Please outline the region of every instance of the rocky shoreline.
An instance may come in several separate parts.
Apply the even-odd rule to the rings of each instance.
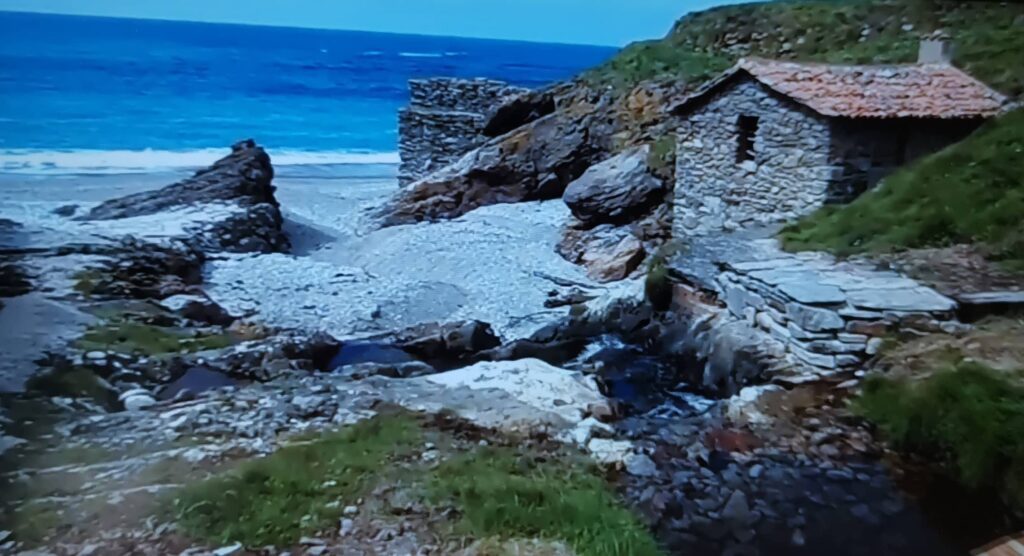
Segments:
[[[1,292],[8,304],[50,304],[64,316],[62,331],[32,340],[11,367],[35,369],[0,398],[0,445],[5,522],[0,528],[0,552],[35,548],[57,554],[272,554],[282,548],[213,544],[189,537],[160,509],[177,489],[330,430],[371,421],[398,408],[437,420],[423,426],[433,435],[458,431],[450,452],[417,447],[414,461],[451,462],[480,445],[527,446],[534,459],[554,458],[564,450],[588,457],[668,551],[684,553],[861,555],[900,550],[957,555],[992,530],[974,530],[950,542],[928,520],[886,459],[891,456],[844,403],[857,387],[874,338],[901,327],[963,333],[949,306],[869,307],[851,298],[873,279],[943,304],[947,298],[890,273],[849,271],[860,286],[841,283],[810,286],[802,274],[848,271],[818,259],[722,256],[733,251],[697,241],[672,250],[665,169],[673,166],[657,144],[644,144],[611,156],[609,124],[598,120],[600,98],[582,113],[577,100],[547,92],[520,93],[487,117],[473,116],[478,145],[455,162],[369,204],[345,204],[351,221],[373,220],[348,243],[293,252],[268,153],[251,141],[237,143],[226,158],[174,185],[88,207],[62,207],[47,232],[24,228],[37,241],[5,248]],[[361,500],[334,527],[303,538],[293,549],[300,553],[479,554],[444,537],[432,513],[413,502],[387,510],[391,521],[357,517],[377,502]],[[665,303],[651,304],[651,273],[671,260],[684,261],[665,276]],[[880,334],[849,327],[859,321],[885,323]],[[793,359],[795,341],[810,355]]]

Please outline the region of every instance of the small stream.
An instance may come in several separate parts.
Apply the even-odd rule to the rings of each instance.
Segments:
[[[877,556],[889,554],[926,554],[930,556],[962,556],[1014,529],[1001,526],[1005,514],[993,495],[971,495],[950,481],[942,482],[920,468],[898,472],[878,458],[856,455],[821,458],[787,449],[786,438],[757,438],[748,432],[723,428],[722,403],[701,395],[681,381],[680,362],[663,359],[607,335],[595,341],[567,367],[596,369],[608,394],[623,404],[624,417],[614,425],[621,435],[633,440],[655,465],[651,468],[621,474],[620,480],[624,493],[637,507],[672,553],[777,556]],[[910,483],[918,485],[911,495],[905,487]]]

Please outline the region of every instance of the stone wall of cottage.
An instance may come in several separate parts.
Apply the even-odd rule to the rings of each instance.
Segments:
[[[831,124],[831,159],[835,169],[829,188],[826,203],[848,203],[862,193],[876,186],[880,180],[913,160],[961,140],[980,125],[980,120],[880,120],[832,119]]]
[[[481,145],[487,139],[480,134],[486,122],[487,115],[508,98],[528,90],[511,86],[504,82],[482,79],[433,78],[410,80],[410,104],[399,112],[399,152],[400,156],[399,181],[403,186],[454,162],[464,154]]]
[[[730,230],[790,220],[818,208],[828,200],[828,186],[835,171],[830,155],[830,128],[828,120],[772,92],[749,78],[741,77],[737,82],[720,91],[686,117],[680,124],[677,143],[674,230],[677,237],[725,229]],[[739,116],[753,116],[759,119],[753,142],[752,160],[739,161],[737,156],[740,138]]]

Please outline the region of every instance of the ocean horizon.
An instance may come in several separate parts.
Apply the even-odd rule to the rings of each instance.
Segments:
[[[328,167],[365,166],[379,167],[397,164],[397,111],[408,102],[408,79],[441,76],[496,79],[527,87],[539,87],[570,77],[612,55],[617,49],[610,47],[315,29],[0,12],[0,145],[0,172],[22,174],[114,174],[201,167],[217,159],[233,141],[252,137],[268,149],[276,165]]]

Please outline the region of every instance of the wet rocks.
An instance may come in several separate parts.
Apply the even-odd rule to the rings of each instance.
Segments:
[[[500,346],[500,341],[489,324],[474,320],[470,321],[449,323],[430,323],[413,326],[376,339],[379,341],[384,340],[395,347],[426,361],[458,361],[480,352]]]
[[[225,208],[224,214],[218,213],[214,220],[194,231],[191,238],[208,250],[243,252],[267,252],[286,251],[290,243],[281,228],[283,222],[271,182],[274,174],[269,155],[251,139],[234,144],[230,154],[185,180],[155,191],[144,192],[104,202],[91,210],[82,218],[89,220],[114,220],[155,214],[182,207],[214,206]]]
[[[647,162],[650,152],[648,144],[632,148],[588,168],[582,175],[567,186],[562,199],[569,207],[575,217],[586,224],[614,223],[619,224],[631,221],[648,212],[663,196],[664,189],[661,181],[649,172]]]
[[[25,294],[32,290],[32,286],[28,274],[22,266],[14,263],[4,263],[0,265],[0,297],[13,297]]]

